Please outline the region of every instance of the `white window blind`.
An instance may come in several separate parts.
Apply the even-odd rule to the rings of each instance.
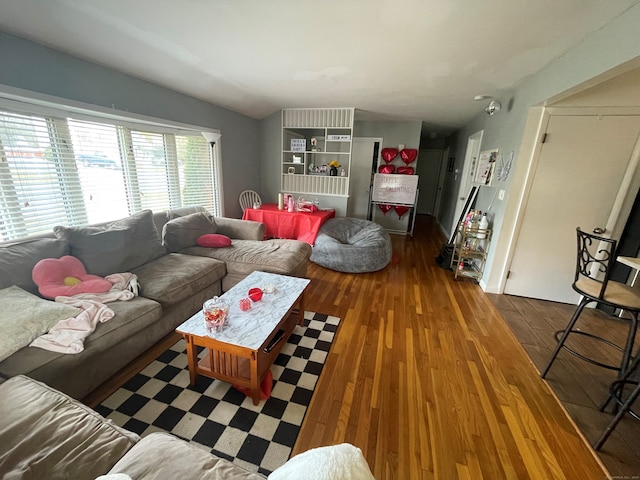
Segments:
[[[186,134],[161,133],[107,122],[103,123],[0,111],[0,241],[49,232],[56,225],[74,226],[118,219],[144,209],[157,211],[191,205],[202,205],[215,215],[220,215],[220,204],[212,148],[200,133]]]

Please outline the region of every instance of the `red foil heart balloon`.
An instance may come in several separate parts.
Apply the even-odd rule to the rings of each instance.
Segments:
[[[414,161],[417,157],[417,149],[404,149],[400,151],[401,158],[404,163],[408,165]]]
[[[387,163],[391,161],[397,156],[398,152],[399,151],[395,148],[383,148],[381,152],[383,160]]]
[[[414,173],[414,168],[412,167],[401,166],[400,168],[399,166],[397,172],[400,174],[413,175]]]
[[[401,219],[404,214],[409,210],[409,207],[403,206],[395,206],[394,208],[400,219]]]
[[[392,209],[392,206],[387,204],[378,204],[379,209],[383,212],[384,216],[385,215]]]
[[[386,174],[390,174],[394,173],[395,169],[395,165],[391,165],[387,164],[385,165],[381,165],[378,170],[380,174],[381,173]]]

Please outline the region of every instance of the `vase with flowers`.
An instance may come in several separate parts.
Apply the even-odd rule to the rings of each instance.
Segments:
[[[329,176],[336,176],[338,175],[338,171],[337,169],[341,167],[341,164],[336,160],[331,160],[328,165],[329,167]]]

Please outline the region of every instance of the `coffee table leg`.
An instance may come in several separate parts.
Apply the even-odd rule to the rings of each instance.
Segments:
[[[298,313],[297,311],[298,319],[298,325],[300,326],[304,326],[304,293],[303,291],[299,298],[298,303]]]
[[[193,342],[193,338],[188,335],[184,336],[186,342],[187,350],[188,364],[190,379],[190,385],[194,386],[197,375],[197,368],[198,362],[197,353],[197,349]]]
[[[258,376],[258,355],[256,351],[252,351],[250,361],[250,374],[251,392],[251,396],[254,405],[258,405],[260,401],[260,382],[261,380]]]

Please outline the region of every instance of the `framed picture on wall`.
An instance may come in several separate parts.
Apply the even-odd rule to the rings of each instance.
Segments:
[[[498,154],[498,149],[493,149],[480,152],[476,168],[474,179],[474,183],[487,186],[491,184]]]

